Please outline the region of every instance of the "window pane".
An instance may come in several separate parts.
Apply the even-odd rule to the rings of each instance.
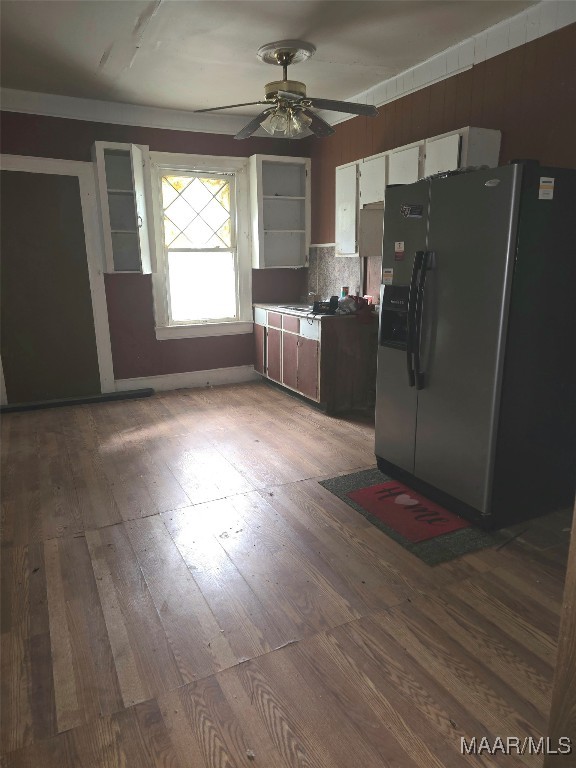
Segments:
[[[234,257],[231,252],[178,252],[168,251],[169,282],[172,320],[176,322],[227,319],[237,317]]]
[[[229,214],[218,201],[213,198],[203,210],[200,215],[205,222],[210,226],[213,231],[217,231],[225,222],[229,220]]]
[[[189,225],[190,221],[196,217],[196,213],[186,201],[182,197],[178,197],[175,201],[165,208],[165,214],[170,220],[177,227],[182,231]]]
[[[215,198],[224,208],[228,213],[230,210],[230,184],[226,183],[218,192],[215,196]]]
[[[201,248],[207,245],[207,242],[213,237],[213,231],[198,215],[186,229],[184,233],[191,243],[193,248]]]
[[[176,192],[180,193],[193,181],[193,177],[183,176],[174,176],[166,176],[163,180],[167,182],[167,184],[173,187]]]
[[[205,177],[183,177],[167,175],[162,178],[165,243],[167,247],[216,248],[230,248],[232,244],[232,229],[230,215],[230,181],[226,179]]]
[[[162,178],[162,191],[163,207],[165,208],[171,203],[178,197],[178,191],[168,182],[166,178]]]
[[[195,178],[191,184],[186,189],[183,193],[182,196],[186,201],[196,212],[200,212],[213,198],[213,194],[202,181],[201,179]],[[218,182],[220,186],[219,179]]]

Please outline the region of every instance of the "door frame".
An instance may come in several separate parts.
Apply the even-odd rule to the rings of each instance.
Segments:
[[[91,162],[87,162],[17,155],[0,154],[0,170],[72,176],[78,177],[85,241],[90,292],[92,301],[92,306],[101,392],[108,393],[116,391],[113,369],[110,335],[104,279],[104,255],[97,201],[97,190],[94,167]],[[6,398],[3,374],[2,376],[2,401]],[[0,372],[2,367],[0,359]]]

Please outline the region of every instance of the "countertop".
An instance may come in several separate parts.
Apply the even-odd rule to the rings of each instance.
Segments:
[[[314,318],[319,320],[340,318],[352,318],[356,317],[356,313],[348,314],[330,314],[312,313],[312,305],[294,303],[290,304],[253,303],[253,306],[271,311],[276,311],[285,314],[289,314],[301,317]],[[373,312],[374,317],[377,317],[377,313]]]

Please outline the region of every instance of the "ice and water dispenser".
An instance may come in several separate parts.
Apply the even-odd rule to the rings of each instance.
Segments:
[[[390,347],[406,350],[408,330],[408,306],[409,286],[397,285],[381,285],[381,312],[379,346]]]

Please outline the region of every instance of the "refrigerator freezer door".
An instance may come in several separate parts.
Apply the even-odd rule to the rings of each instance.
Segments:
[[[429,193],[429,182],[423,180],[414,184],[386,188],[385,196],[384,227],[383,257],[382,262],[383,269],[392,270],[392,283],[396,285],[409,285],[415,251],[426,249]]]
[[[401,350],[379,346],[378,353],[378,369],[376,399],[375,430],[376,439],[375,446],[376,455],[409,472],[413,473],[416,420],[416,389],[407,385],[406,353]]]
[[[490,514],[489,506],[510,285],[513,268],[521,168],[515,165],[484,171],[432,180],[429,247],[434,252],[433,265],[427,276],[424,300],[422,356],[424,373],[424,388],[418,392],[417,434],[414,475],[485,514]]]
[[[411,473],[414,468],[414,458],[417,396],[415,388],[409,386],[405,351],[380,345],[378,351],[378,364],[376,402],[376,421],[375,425],[376,443],[375,451],[377,456]],[[409,286],[416,251],[426,249],[429,190],[429,181],[422,181],[415,184],[386,188],[385,199],[383,261],[383,279],[394,285]]]

